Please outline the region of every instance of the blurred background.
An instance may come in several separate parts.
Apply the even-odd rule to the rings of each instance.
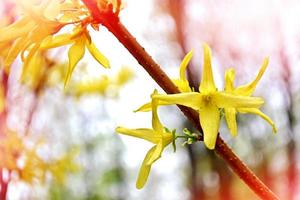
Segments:
[[[141,190],[135,189],[135,181],[142,161],[151,144],[138,139],[116,134],[114,130],[117,125],[132,128],[151,127],[151,113],[132,113],[141,105],[149,101],[154,88],[159,88],[127,51],[104,27],[100,27],[100,32],[90,31],[97,47],[109,58],[112,67],[109,71],[102,68],[87,54],[75,70],[68,90],[64,91],[62,79],[66,70],[67,50],[63,48],[54,49],[46,54],[45,70],[38,72],[38,79],[33,79],[29,73],[20,82],[20,59],[14,63],[9,77],[2,73],[2,102],[6,108],[1,117],[1,127],[4,123],[12,134],[11,138],[1,138],[0,148],[1,152],[1,190],[7,189],[8,199],[34,199],[117,200],[134,200],[138,199],[153,200],[182,200],[186,199],[205,200],[257,199],[256,195],[227,167],[225,162],[212,151],[208,151],[201,142],[183,147],[178,143],[177,153],[173,153],[172,148],[168,147],[159,160],[153,165],[147,185]],[[293,200],[300,199],[299,162],[299,124],[300,86],[299,82],[300,74],[300,18],[300,1],[290,0],[241,1],[237,0],[214,1],[208,0],[126,0],[120,15],[121,20],[129,30],[170,76],[176,79],[179,75],[179,65],[186,53],[194,48],[194,55],[187,72],[191,85],[197,89],[200,79],[203,60],[202,43],[207,42],[212,49],[215,80],[219,89],[224,88],[224,74],[226,69],[233,67],[236,72],[236,85],[245,84],[254,79],[264,58],[269,57],[270,63],[254,95],[265,97],[265,104],[262,110],[274,120],[279,132],[274,136],[271,126],[259,117],[251,115],[238,115],[238,137],[232,138],[223,119],[220,130],[221,135],[245,163],[282,199]],[[161,120],[166,127],[180,130],[184,127],[193,128],[174,105],[159,110]],[[24,148],[28,159],[32,159],[32,163],[22,159],[15,162],[24,167],[22,172],[14,173],[2,164],[9,154],[2,149],[7,149]],[[1,0],[0,5],[0,27],[14,22],[19,7],[9,0]],[[30,153],[35,149],[34,158]]]

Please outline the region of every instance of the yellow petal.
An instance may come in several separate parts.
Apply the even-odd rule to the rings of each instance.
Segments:
[[[134,112],[148,112],[152,110],[152,106],[151,102],[149,102],[145,104],[138,108],[139,109],[134,110]]]
[[[236,136],[237,134],[237,130],[236,113],[236,109],[234,108],[226,108],[224,109],[225,111],[225,116],[228,127],[232,136]]]
[[[250,96],[254,91],[259,80],[260,80],[264,73],[267,67],[269,62],[269,58],[265,58],[259,72],[254,80],[250,83],[246,85],[236,88],[235,92],[238,94],[246,96]]]
[[[58,47],[62,46],[67,45],[73,42],[72,38],[73,36],[73,34],[60,34],[62,35],[54,36],[50,36],[45,39],[42,43],[40,48],[44,50],[45,49],[55,48]]]
[[[99,63],[106,68],[110,68],[110,63],[108,59],[98,50],[92,42],[90,42],[86,41],[86,45],[89,51],[94,58],[94,59],[98,61],[98,63]]]
[[[70,48],[68,53],[69,61],[68,71],[66,77],[64,85],[66,86],[70,79],[73,71],[75,67],[78,63],[83,57],[85,52],[85,43],[84,38],[81,37],[80,36]]]
[[[157,160],[160,158],[163,150],[163,143],[161,140],[155,147],[155,151],[153,153],[150,157],[147,163],[145,164],[150,165],[151,165]]]
[[[7,56],[4,61],[4,65],[7,70],[8,70],[11,65],[17,57],[20,52],[24,50],[25,46],[28,44],[27,37],[21,37],[16,40],[10,49]]]
[[[264,100],[262,98],[258,97],[250,97],[228,94],[224,92],[216,92],[211,95],[211,97],[213,102],[220,108],[259,108],[264,102]]]
[[[250,113],[258,115],[261,117],[271,125],[274,133],[278,132],[277,131],[277,129],[273,121],[266,115],[258,109],[254,108],[240,108],[239,107],[238,112],[245,113]]]
[[[211,104],[207,104],[207,105],[200,109],[199,113],[200,123],[202,127],[204,134],[204,142],[207,148],[212,149],[214,149],[218,133],[220,121],[220,114],[219,110],[217,106]]]
[[[28,34],[32,30],[35,25],[34,21],[30,20],[30,18],[28,17],[23,17],[23,18],[8,26],[1,29],[0,30],[0,42],[5,42],[13,40],[17,38]]]
[[[205,93],[213,92],[216,91],[216,87],[214,81],[212,69],[211,62],[211,51],[210,47],[206,44],[203,45],[204,57],[204,61],[202,74],[202,78],[201,83],[199,88],[200,92]]]
[[[152,110],[152,104],[153,103],[149,102],[145,104],[138,108],[139,109],[134,110],[134,112],[148,112]],[[159,100],[158,102],[158,106],[164,106],[174,104],[172,103],[171,103],[164,101]]]
[[[26,69],[29,64],[30,61],[34,55],[35,55],[39,48],[40,44],[40,42],[38,42],[34,44],[30,49],[26,58],[24,58],[23,63],[24,61],[23,66],[23,70]]]
[[[40,52],[38,52],[28,61],[27,66],[22,68],[21,82],[28,84],[31,88],[35,89],[38,85],[42,79],[43,74],[45,69],[46,63],[45,65],[45,60],[43,56]]]
[[[154,152],[156,148],[156,145],[149,150],[144,159],[141,167],[139,172],[136,184],[136,188],[139,189],[143,188],[145,184],[146,183],[151,169],[151,165],[147,165],[148,162],[150,158]]]
[[[158,142],[158,138],[154,136],[156,135],[152,129],[141,128],[137,129],[130,129],[122,127],[117,127],[116,130],[116,132],[126,135],[143,139],[155,144]]]
[[[186,77],[186,69],[193,55],[193,50],[189,51],[191,52],[188,52],[182,61],[180,65],[180,80],[187,80]]]
[[[225,91],[228,92],[232,92],[234,89],[234,84],[235,74],[234,69],[231,68],[231,69],[226,70],[225,75]]]
[[[173,82],[178,88],[181,92],[192,92],[192,90],[189,85],[189,82],[186,80],[174,79],[172,80]]]
[[[184,93],[167,95],[163,95],[157,94],[159,95],[154,95],[153,98],[157,99],[163,102],[167,102],[169,104],[177,104],[189,107],[194,109],[198,111],[201,106],[203,101],[202,99],[202,95],[200,93],[194,92],[190,92],[188,93]]]
[[[163,127],[160,121],[157,113],[158,101],[157,99],[152,99],[152,126],[154,131],[157,132],[161,132],[162,134],[163,130]],[[150,96],[152,97],[158,93],[157,90],[154,90],[153,94]]]

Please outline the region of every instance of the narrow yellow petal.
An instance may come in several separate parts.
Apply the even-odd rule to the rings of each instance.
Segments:
[[[139,109],[134,110],[134,112],[148,112],[152,110],[152,104],[153,103],[149,102],[145,104],[138,108]],[[158,106],[164,106],[173,104],[174,103],[170,103],[163,101],[159,100],[158,102]]]
[[[102,65],[102,66],[106,68],[110,68],[110,63],[108,59],[100,52],[92,42],[88,42],[88,40],[86,40],[86,45],[90,53],[98,63]]]
[[[66,86],[70,79],[73,71],[75,67],[78,63],[83,57],[85,52],[85,43],[84,38],[81,37],[80,36],[70,48],[68,54],[69,62],[68,71],[66,76],[64,85]]]
[[[5,42],[10,41],[28,34],[32,30],[35,25],[34,21],[30,20],[30,18],[28,17],[23,17],[23,18],[8,26],[0,29],[0,42]]]
[[[234,69],[231,68],[231,69],[226,70],[225,75],[225,91],[228,92],[232,92],[234,89],[234,85],[235,73]]]
[[[225,116],[228,127],[232,136],[236,136],[237,134],[237,130],[236,113],[236,109],[234,108],[226,108],[224,109],[225,111]]]
[[[147,163],[145,164],[150,165],[151,165],[157,160],[160,158],[163,150],[163,142],[161,141],[154,147],[156,147],[154,152],[153,153],[150,157]]]
[[[40,49],[44,50],[47,49],[54,48],[62,46],[67,45],[73,42],[72,38],[73,36],[73,34],[60,34],[62,35],[54,36],[50,36],[45,39],[42,43]]]
[[[138,109],[134,110],[134,112],[148,112],[152,110],[152,106],[151,102],[149,102],[139,107]]]
[[[21,82],[24,83],[25,83],[31,87],[33,89],[35,89],[37,87],[41,80],[45,69],[45,59],[41,53],[39,52],[37,52],[26,64],[27,66],[22,68]]]
[[[174,79],[172,80],[173,82],[177,87],[180,91],[181,92],[192,92],[192,90],[189,85],[189,82],[186,80]]]
[[[214,81],[214,80],[211,63],[211,51],[210,47],[206,44],[203,45],[204,57],[204,61],[202,74],[202,78],[201,83],[199,88],[200,92],[205,93],[213,92],[216,91],[216,87]]]
[[[122,127],[117,127],[116,130],[116,132],[126,135],[143,139],[155,144],[159,141],[156,140],[158,139],[155,135],[154,131],[151,129],[142,128],[136,129],[130,129]]]
[[[193,50],[189,51],[191,52],[188,52],[182,61],[180,65],[180,80],[187,80],[186,77],[186,69],[193,55]]]
[[[163,127],[159,119],[157,111],[158,104],[158,100],[152,98],[152,104],[151,102],[152,110],[152,126],[154,131],[157,132],[163,132]],[[153,94],[150,96],[153,97],[153,96],[158,94],[157,90],[154,90]]]
[[[220,114],[219,110],[217,106],[211,104],[207,104],[207,105],[200,109],[199,113],[200,123],[203,129],[204,135],[204,142],[207,148],[212,149],[214,149],[218,133],[220,121]]]
[[[154,146],[148,151],[142,163],[138,176],[136,183],[136,188],[139,189],[143,188],[145,184],[146,183],[151,169],[151,165],[147,165],[147,164],[149,160],[153,154],[156,148],[156,146]]]
[[[8,72],[10,67],[15,60],[19,54],[20,52],[24,50],[25,46],[27,46],[28,42],[26,35],[25,37],[18,38],[13,44],[11,48],[10,48],[8,53],[4,61],[4,66],[6,71]]]
[[[202,98],[203,99],[201,94],[196,92],[188,92],[190,93],[185,93],[166,95],[160,95],[160,94],[152,96],[154,97],[152,98],[157,99],[163,102],[166,102],[170,104],[177,104],[185,106],[192,108],[196,110],[199,110],[203,102]]]
[[[30,61],[34,56],[38,50],[40,45],[40,42],[38,42],[34,44],[30,49],[27,56],[26,55],[26,59],[25,57],[23,61],[24,62],[23,65],[23,71],[28,66]]]
[[[212,101],[220,108],[259,108],[264,102],[264,100],[262,98],[258,97],[250,97],[228,94],[224,92],[215,92],[215,93],[211,95]]]
[[[272,127],[273,132],[276,133],[277,131],[277,129],[273,121],[266,115],[258,109],[254,108],[240,108],[239,107],[238,112],[245,113],[250,113],[258,115],[261,117],[271,125]]]
[[[246,85],[236,88],[235,92],[238,94],[246,96],[250,96],[254,91],[257,85],[257,84],[262,77],[269,63],[269,58],[265,58],[263,62],[259,72],[254,80],[250,83]]]

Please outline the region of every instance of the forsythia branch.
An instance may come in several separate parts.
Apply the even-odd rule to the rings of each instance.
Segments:
[[[175,94],[180,92],[170,79],[160,67],[145,50],[136,40],[126,28],[119,20],[118,16],[107,13],[107,16],[105,16],[106,13],[101,12],[98,8],[95,0],[81,0],[88,8],[92,14],[93,18],[107,28],[124,46],[135,58],[144,68],[149,74],[160,86],[166,93],[171,94]],[[227,163],[242,180],[257,194],[260,198],[269,200],[274,199],[279,199],[240,159],[238,157],[222,139],[219,135],[216,144],[216,151]],[[185,115],[202,134],[202,129],[199,122],[198,113],[192,109],[182,106],[178,106]],[[201,141],[203,138],[200,138]]]

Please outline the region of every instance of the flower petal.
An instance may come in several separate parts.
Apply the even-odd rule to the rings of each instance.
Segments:
[[[152,103],[150,102],[147,103],[139,107],[138,109],[134,110],[134,112],[148,112],[152,110]]]
[[[72,38],[73,36],[73,34],[60,34],[62,35],[54,36],[48,36],[42,43],[40,49],[47,49],[54,48],[62,46],[67,45],[73,42]]]
[[[93,43],[88,41],[89,40],[86,40],[86,44],[87,48],[92,56],[93,56],[96,61],[104,67],[106,68],[110,68],[110,63],[108,59],[99,51]]]
[[[264,73],[269,63],[269,58],[265,58],[259,72],[254,80],[250,83],[246,85],[236,88],[235,92],[238,94],[246,96],[250,96],[254,91],[259,80],[260,80]]]
[[[204,142],[207,148],[212,149],[214,149],[218,133],[220,121],[220,114],[219,110],[217,106],[211,104],[207,104],[207,105],[200,109],[199,112],[200,123],[203,129],[204,135]]]
[[[186,69],[193,55],[193,50],[190,50],[192,51],[188,52],[182,61],[180,65],[180,80],[186,81],[187,80],[186,77]]]
[[[138,176],[136,183],[136,188],[139,189],[143,188],[145,184],[146,183],[152,166],[147,164],[149,160],[153,154],[156,148],[156,146],[154,146],[148,151],[142,163]]]
[[[212,101],[220,108],[259,108],[264,102],[264,100],[262,98],[258,97],[250,97],[228,94],[224,92],[216,92],[211,95],[212,99],[213,97]]]
[[[153,103],[149,102],[145,104],[138,108],[139,109],[134,110],[134,112],[148,112],[152,110],[152,104]],[[173,104],[174,103],[170,103],[163,101],[158,101],[158,106],[164,106]]]
[[[28,42],[28,37],[25,36],[17,39],[9,50],[8,54],[5,59],[4,62],[4,66],[7,72],[9,71],[9,68],[14,61],[17,57],[20,52],[24,50],[25,46],[27,46]]]
[[[192,92],[192,90],[189,85],[189,82],[186,80],[174,79],[172,80],[173,82],[177,87],[180,91],[181,92]]]
[[[239,107],[238,112],[245,113],[250,113],[258,115],[261,117],[271,125],[274,133],[278,132],[277,131],[277,129],[273,121],[266,115],[258,109],[256,108],[240,108]]]
[[[189,107],[194,109],[198,111],[201,106],[203,101],[202,100],[202,96],[200,93],[194,92],[191,92],[187,93],[183,93],[177,94],[165,95],[157,94],[159,95],[155,95],[152,97],[161,101],[166,102],[170,104],[177,104]]]
[[[80,36],[70,48],[68,53],[69,61],[68,71],[66,76],[64,85],[66,86],[70,79],[73,71],[75,67],[78,63],[83,57],[85,52],[85,43],[84,38],[81,37]]]
[[[161,141],[154,147],[156,147],[154,152],[153,153],[150,157],[147,163],[145,164],[150,165],[151,165],[157,160],[160,158],[164,147],[163,145],[163,141]]]
[[[151,129],[144,128],[134,129],[130,129],[122,127],[117,127],[116,130],[116,132],[126,135],[143,139],[155,144],[156,144],[158,139],[159,138],[155,137],[154,131]]]
[[[228,92],[232,92],[234,89],[234,85],[235,73],[234,69],[231,68],[231,69],[226,70],[225,75],[225,91]]]
[[[211,51],[210,47],[206,44],[203,45],[204,57],[204,61],[202,74],[202,78],[201,83],[199,87],[199,91],[202,93],[207,93],[216,91],[216,87],[214,81],[211,64]]]
[[[159,100],[155,99],[152,98],[152,126],[154,131],[162,134],[163,130],[163,127],[160,121],[157,113],[158,101]],[[157,90],[154,90],[153,95],[152,93],[151,97],[157,94],[158,93]]]
[[[228,127],[232,136],[236,136],[237,134],[237,130],[236,113],[236,109],[234,108],[226,108],[224,109],[225,111],[225,116]]]
[[[5,42],[10,41],[28,34],[32,30],[35,25],[34,21],[32,20],[27,16],[25,17],[24,17],[12,24],[6,27],[0,29],[0,42]]]

